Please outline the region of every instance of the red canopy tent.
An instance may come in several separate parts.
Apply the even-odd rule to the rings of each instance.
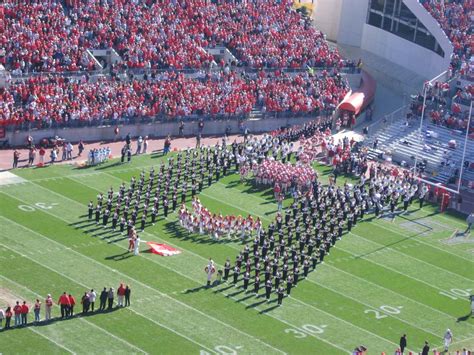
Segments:
[[[361,78],[361,83],[359,88],[355,91],[348,97],[342,101],[338,108],[342,110],[348,111],[357,115],[371,103],[374,98],[376,89],[376,83],[372,76],[365,71],[362,71]]]

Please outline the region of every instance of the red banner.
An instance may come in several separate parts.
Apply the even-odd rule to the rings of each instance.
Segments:
[[[150,246],[151,250],[152,253],[157,254],[163,256],[169,256],[176,255],[181,253],[181,251],[175,248],[169,246],[165,244],[162,244],[154,242],[147,242],[146,244]]]

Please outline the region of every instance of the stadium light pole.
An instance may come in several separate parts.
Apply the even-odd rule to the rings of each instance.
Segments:
[[[464,167],[465,157],[467,147],[469,132],[471,119],[473,103],[473,100],[471,100],[470,105],[468,121],[466,129],[466,134],[465,136],[464,147],[461,162],[461,166],[459,176],[457,190],[459,194],[461,186],[462,180],[462,176]]]
[[[425,112],[426,100],[427,92],[427,88],[430,83],[431,82],[426,82],[424,83],[423,102],[422,111],[421,115],[420,124],[418,131],[419,138],[421,141],[421,134],[424,117]],[[415,157],[414,173],[416,176],[417,172],[417,164],[418,156],[418,152],[417,150]]]

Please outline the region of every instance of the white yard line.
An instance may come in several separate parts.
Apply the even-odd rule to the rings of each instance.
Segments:
[[[324,311],[318,308],[308,304],[312,308],[313,308],[334,318],[344,322],[353,326],[365,332],[367,332],[379,338],[392,343],[393,344],[397,345],[389,340],[382,337],[365,329],[359,327],[338,317]],[[181,247],[160,238],[158,238],[171,245],[199,258],[203,259],[203,261],[207,261],[207,259],[195,253],[185,249]],[[156,262],[154,260],[146,258],[146,259],[158,264],[163,267],[167,268],[179,274],[184,277],[189,279],[194,280],[194,279],[174,269],[171,269],[166,266]],[[293,300],[306,304],[306,303],[296,298],[292,297]],[[142,234],[146,234],[154,237],[154,235],[146,232],[142,232]],[[125,246],[118,245],[124,249],[128,249]],[[421,330],[421,329],[411,324],[414,327]],[[89,188],[99,191],[92,187]],[[225,292],[223,293],[227,296]],[[404,322],[408,324],[410,323]],[[242,303],[246,304],[245,302]]]
[[[347,272],[341,269],[329,264],[325,265],[334,268],[342,272],[357,278],[368,283],[404,298],[408,300],[430,309],[433,311],[456,320],[456,317],[455,317],[422,303],[396,292],[388,289],[384,287],[362,278]],[[179,246],[168,241],[155,236],[156,235],[146,232],[144,233],[160,240],[177,248],[185,250]],[[208,261],[204,257],[186,249],[186,252],[202,259],[205,261]],[[235,250],[242,250],[239,246],[232,243],[232,244],[227,245]],[[92,189],[99,191],[99,190],[89,186]],[[427,284],[434,288],[436,288],[433,285]],[[419,280],[413,279],[417,282]],[[346,296],[350,299],[352,297]],[[124,246],[123,249],[127,249]],[[308,279],[308,281],[314,282]],[[354,256],[355,254],[350,253]],[[331,290],[331,291],[338,292],[333,290]],[[84,183],[80,182],[86,186]]]
[[[36,181],[46,181],[60,179],[69,177],[86,176],[93,176],[106,173],[109,175],[108,172],[95,170],[91,172],[72,174],[68,174],[43,178],[36,178],[38,179],[31,178],[22,178],[24,179],[27,181],[31,182]],[[113,169],[109,171],[112,172],[124,172],[136,170],[142,170],[147,168],[156,167],[160,165],[159,162],[161,161],[157,161],[155,164],[139,166],[131,167],[120,169]],[[17,176],[21,178],[21,176],[15,174],[15,176]],[[125,166],[128,163],[124,163]]]
[[[404,255],[417,261],[428,265],[436,268],[443,271],[454,275],[463,278],[468,281],[472,283],[474,281],[463,276],[450,271],[432,264],[426,262],[417,258],[411,256],[405,253],[400,252],[392,248],[386,246],[382,244],[374,242],[359,235],[352,232],[350,233],[353,234],[368,241],[378,245],[383,246],[389,249],[394,252]],[[222,203],[240,210],[244,210],[243,208],[232,204],[226,201],[222,201],[212,196],[206,194],[200,193],[205,196]],[[248,211],[252,214],[260,217],[268,221],[272,221],[265,216],[253,213],[250,211]],[[354,256],[355,254],[350,253]],[[344,251],[348,252],[347,250]],[[370,259],[365,259],[368,260]]]
[[[54,344],[60,348],[66,351],[71,354],[76,354],[75,352],[60,344],[53,339],[41,333],[35,329],[31,327],[28,327],[28,331],[29,330],[38,335],[46,339],[50,342]]]
[[[443,268],[412,256],[408,254],[404,253],[393,248],[385,245],[366,238],[362,236],[351,231],[350,234],[352,234],[357,237],[380,247],[382,247],[391,251],[398,254],[403,255],[418,262],[428,265],[430,267],[435,268],[444,272],[448,273],[457,277],[462,278],[471,283],[473,284],[474,280],[461,275]]]
[[[185,306],[194,310],[225,325],[231,327],[241,333],[253,338],[253,336],[247,334],[225,323],[210,316],[206,315],[200,311],[188,305],[183,303]],[[24,226],[19,224],[14,221],[8,220],[13,223],[35,234],[43,237],[57,244],[63,245]],[[67,199],[76,204],[83,205],[76,201],[61,195],[55,192],[45,188],[38,184],[34,184],[43,189],[51,192],[59,196],[59,197]],[[350,352],[350,350],[341,348],[337,345],[330,342],[320,337],[314,336],[314,337],[335,347],[346,352]],[[109,268],[107,265],[98,262],[88,257],[69,248],[67,249],[78,254],[86,258],[91,260],[95,263],[99,264],[104,267]],[[51,213],[46,210],[41,210],[44,212],[58,219],[62,220],[67,223],[70,223],[70,221],[66,220]],[[4,191],[1,192],[21,202],[25,202],[18,198],[9,194]],[[147,285],[135,280],[137,283],[141,284],[150,289],[155,290],[161,294],[161,292]],[[191,278],[190,277],[180,273],[173,269],[169,269],[175,272],[194,281],[196,280]],[[162,294],[164,296],[174,300],[179,303],[183,302],[181,302],[168,295]],[[273,348],[270,344],[266,344],[279,352],[284,353],[281,350]],[[281,321],[281,319],[276,317],[272,315],[266,314],[271,317],[272,317]],[[297,328],[298,327],[285,321],[285,323]],[[153,259],[144,258],[150,261],[156,263]],[[0,216],[2,218],[8,219],[7,218]],[[159,264],[163,267],[167,267],[165,266]],[[121,273],[122,275],[127,276],[125,275]],[[369,333],[369,331],[365,331]],[[258,340],[258,338],[254,338]]]
[[[55,194],[61,197],[61,198],[65,198],[77,204],[81,204],[79,202],[70,199],[65,196],[59,194],[54,191],[44,188],[40,185],[36,184],[34,184],[46,190],[50,191]],[[243,209],[242,207],[227,203],[228,202],[223,202],[223,203],[238,209],[240,210],[244,210]],[[204,193],[200,193],[212,199],[217,200],[217,199],[212,196],[208,195]],[[271,220],[266,217],[261,215],[255,214],[265,219],[270,221]],[[109,174],[106,174],[116,179],[122,181],[122,180]],[[79,182],[80,183],[90,188],[91,187],[85,184],[86,183]],[[307,304],[302,301],[298,300],[295,300],[304,304]],[[418,260],[423,262],[424,261],[414,258],[412,259]],[[337,317],[336,318],[346,322],[346,321]],[[316,307],[309,305],[310,306],[313,308],[317,309]],[[427,264],[432,266],[434,265],[424,262]],[[351,323],[347,322],[347,323],[357,327]],[[395,251],[397,251],[393,249],[391,247],[390,249]],[[323,311],[321,309],[320,311],[325,313],[327,313]],[[368,332],[367,330],[360,328],[361,329]],[[331,315],[332,317],[336,317],[330,314],[328,315]],[[375,336],[379,337],[378,335],[374,334]],[[222,201],[218,200],[218,201],[222,203]],[[360,237],[362,238],[367,240],[366,238]],[[407,254],[399,253],[405,255]],[[447,270],[442,269],[442,270],[447,271]],[[463,276],[455,274],[458,276]],[[58,218],[57,216],[54,217]],[[95,189],[95,190],[99,191],[96,189]],[[175,272],[177,271],[175,270],[174,270]]]
[[[374,306],[371,305],[366,303],[359,299],[356,299],[351,296],[347,295],[328,287],[307,278],[304,280],[314,284],[315,284],[328,290],[332,292],[336,293],[353,301],[363,305],[371,309],[376,310],[380,310]],[[381,310],[381,313],[385,314],[390,317],[392,317],[406,324],[423,332],[426,332],[437,337],[439,336],[439,335],[425,329],[423,329],[416,325],[397,316]],[[398,344],[393,343],[396,345]]]
[[[439,310],[428,305],[411,298],[400,293],[389,289],[385,287],[368,280],[360,277],[328,263],[326,264],[325,262],[325,266],[335,269],[350,276],[351,277],[356,278],[362,281],[370,284],[374,286],[382,289],[386,292],[388,292],[396,295],[399,297],[405,298],[405,299],[415,303],[428,308],[432,311],[456,320],[457,320],[457,318],[453,316]],[[468,324],[470,326],[474,327],[474,325]]]
[[[125,344],[141,353],[145,354],[149,354],[147,352],[142,349],[115,335],[111,333],[105,329],[89,321],[84,318],[77,318],[81,321],[82,321],[104,333],[120,342]],[[15,285],[18,287],[23,289],[34,295],[39,298],[43,297],[43,296],[39,294],[25,286],[16,282],[16,281],[10,279],[5,276],[0,274],[0,278],[2,278]],[[13,250],[13,252],[14,252],[18,254],[17,252]],[[33,260],[33,262],[37,262],[35,261]]]
[[[474,258],[469,259],[462,256],[458,254],[453,253],[445,249],[439,247],[433,244],[427,242],[423,240],[419,237],[414,237],[416,241],[423,244],[427,245],[431,247],[447,253],[459,258],[461,258],[472,263],[474,263]],[[413,238],[413,237],[407,236],[396,230],[392,229],[386,227],[380,223],[375,223],[375,225],[381,228],[386,230],[403,237],[408,237],[409,239]]]
[[[285,353],[278,349],[277,349],[257,338],[239,329],[234,327],[229,324],[211,316],[193,307],[170,296],[162,292],[157,289],[143,283],[135,279],[135,282],[155,292],[157,292],[162,296],[172,300],[176,302],[186,308],[190,309],[211,320],[231,329],[264,345],[278,352]],[[114,272],[122,275],[128,278],[132,278],[116,270],[112,269],[108,266],[97,261],[83,254],[78,252],[70,248],[66,250],[68,250],[82,257],[86,258],[94,263],[104,267]],[[8,219],[12,223],[13,223],[26,230],[29,230],[30,232],[43,237],[65,248],[63,244],[57,242],[16,222]],[[64,196],[60,195],[53,191],[42,187],[40,185],[34,184],[55,194],[72,201],[73,202],[82,206],[83,205],[78,202],[70,199]],[[56,218],[62,220],[66,223],[70,223],[70,222],[51,213],[45,210],[42,211]],[[11,195],[9,196],[19,201],[25,202],[21,200]],[[10,195],[4,191],[1,192]],[[0,216],[0,218],[7,218]]]
[[[363,256],[359,258],[361,258],[373,264],[374,264],[391,271],[405,277],[412,279],[416,281],[424,284],[439,291],[443,291],[444,289],[422,280],[408,275],[401,272],[391,267],[377,262],[367,258],[367,257]],[[348,250],[336,245],[335,248],[340,250],[353,256],[354,257],[360,257],[356,254],[355,254]]]
[[[59,271],[54,269],[36,260],[34,260],[25,255],[18,252],[2,243],[0,245],[13,252],[27,258],[31,260],[35,263],[67,279],[89,290],[91,287],[90,285],[86,285],[78,281]],[[140,316],[150,320],[154,323],[173,332],[174,333],[192,342],[213,353],[217,353],[216,352],[184,335],[179,332],[145,316],[129,307],[125,308]],[[69,248],[68,251],[75,251]],[[48,240],[50,238],[44,237]],[[11,221],[15,224],[16,222]],[[52,241],[54,240],[49,240]]]
[[[383,339],[388,342],[392,342],[390,340],[382,338],[376,334],[369,331],[365,329],[359,327],[345,320],[312,306],[310,307],[318,310],[323,313],[328,315],[335,319],[351,325],[359,329],[364,332],[371,334],[378,338]],[[188,276],[174,269],[170,268],[165,265],[156,262],[155,260],[147,258],[141,254],[139,255],[143,257],[147,260],[157,264],[170,270],[186,278],[191,280],[196,281],[195,279]],[[11,222],[16,224],[21,227],[30,231],[36,234],[40,234],[32,230],[13,221],[11,221]],[[192,253],[186,250],[186,251],[199,257],[206,261],[208,260],[194,253]],[[65,198],[70,199],[57,193],[53,191],[50,192],[56,193],[55,194]],[[339,347],[334,344],[330,343],[330,345],[335,346],[342,350],[343,349]],[[77,204],[81,204],[80,203],[74,200],[70,200],[73,202]],[[122,248],[122,249],[126,249],[127,248],[120,245],[118,246]],[[303,301],[300,301],[294,298],[291,299],[304,303]],[[281,350],[276,349],[272,347],[273,349],[278,351],[281,352]],[[50,191],[50,190],[43,187],[42,188],[49,191]],[[91,187],[90,188],[95,190],[97,191],[98,190]],[[63,220],[68,223],[70,222],[63,219]],[[322,338],[316,337],[319,339],[323,340]],[[179,247],[180,249],[185,250],[185,249]],[[273,317],[273,314],[268,316]],[[254,336],[248,335],[252,338]],[[349,351],[346,349],[344,349],[344,351]],[[254,339],[261,341],[257,338]],[[271,347],[268,343],[267,345]],[[85,184],[83,183],[81,182],[81,184]],[[41,185],[37,186],[41,187]],[[44,237],[48,239],[50,238]],[[84,185],[87,186],[89,185]],[[58,218],[60,217],[55,217]],[[148,234],[150,233],[145,233]]]

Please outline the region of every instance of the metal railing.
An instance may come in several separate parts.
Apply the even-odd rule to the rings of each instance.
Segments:
[[[407,104],[403,106],[386,115],[382,118],[373,123],[367,126],[368,134],[369,138],[375,135],[380,131],[382,131],[389,127],[396,122],[397,122],[405,118],[411,105]]]

